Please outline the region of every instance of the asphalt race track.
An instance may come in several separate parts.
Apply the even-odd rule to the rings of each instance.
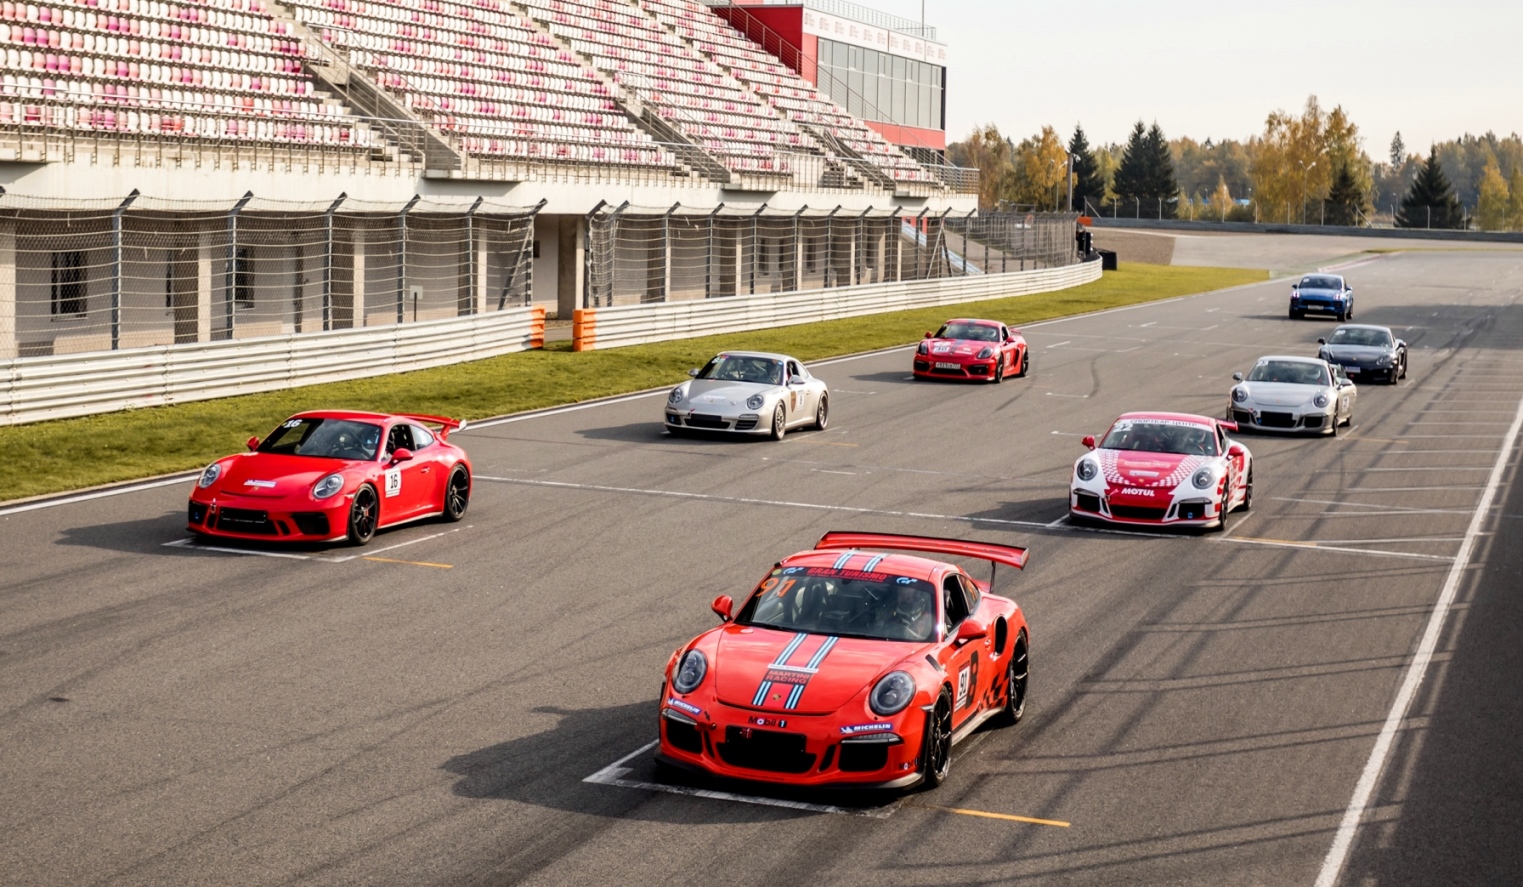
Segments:
[[[1523,883],[1523,764],[1519,764],[1523,497],[1513,451],[1523,400],[1523,252],[1423,252],[1386,256],[1350,269],[1360,321],[1390,325],[1411,344],[1411,375],[1400,386],[1361,385],[1352,429],[1333,439],[1241,435],[1256,456],[1255,503],[1222,536],[1098,532],[1065,524],[1067,480],[1083,434],[1102,432],[1119,411],[1152,408],[1222,414],[1233,374],[1263,353],[1313,353],[1332,321],[1288,321],[1284,281],[1030,327],[1034,375],[992,387],[910,382],[907,350],[818,364],[833,393],[830,430],[792,433],[784,442],[668,439],[659,424],[660,393],[476,427],[457,438],[474,457],[478,484],[467,520],[384,531],[366,548],[212,550],[182,541],[187,481],[0,516],[0,882],[35,885],[239,884],[1084,884],[1314,885],[1336,845],[1342,884]],[[884,799],[768,793],[746,785],[649,785],[660,671],[674,647],[715,621],[707,606],[716,593],[744,594],[774,562],[834,528],[942,535],[1029,546],[1029,569],[999,573],[998,589],[1024,606],[1033,630],[1031,702],[1019,727],[984,730],[962,745],[943,789]],[[1416,693],[1404,719],[1391,718],[1402,688]]]

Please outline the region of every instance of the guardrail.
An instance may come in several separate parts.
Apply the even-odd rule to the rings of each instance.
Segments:
[[[874,284],[840,288],[652,304],[576,309],[573,321],[573,350],[582,351],[784,326],[909,309],[1055,291],[1091,282],[1101,277],[1101,262],[1091,261],[1064,267],[965,277]]]
[[[544,340],[544,306],[531,306],[472,316],[317,333],[292,334],[240,340],[128,349],[114,352],[0,360],[0,425],[11,425],[277,390],[436,367],[541,347]]]

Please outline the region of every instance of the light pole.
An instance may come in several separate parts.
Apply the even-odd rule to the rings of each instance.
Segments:
[[[1302,224],[1306,225],[1306,204],[1307,174],[1318,165],[1315,161],[1308,167],[1304,160],[1299,162],[1302,168],[1303,175],[1302,202],[1303,215]]]
[[[1068,208],[1068,210],[1071,214],[1074,210],[1073,198],[1074,196],[1074,184],[1073,163],[1077,156],[1070,151],[1067,155]]]

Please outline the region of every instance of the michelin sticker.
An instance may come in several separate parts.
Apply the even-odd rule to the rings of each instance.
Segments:
[[[893,725],[886,722],[865,724],[853,725],[846,725],[839,728],[841,734],[846,735],[855,735],[867,733],[881,732],[891,730]]]
[[[385,496],[389,498],[398,495],[401,490],[402,485],[401,468],[394,468],[384,471]]]

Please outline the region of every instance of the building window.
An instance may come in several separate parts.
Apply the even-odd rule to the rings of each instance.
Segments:
[[[83,316],[86,312],[86,297],[83,259],[85,255],[80,251],[66,251],[52,253],[52,265],[50,311],[54,316]]]
[[[234,267],[234,294],[236,306],[241,309],[250,309],[254,307],[254,279],[251,254],[250,248],[244,247],[237,250]]]

